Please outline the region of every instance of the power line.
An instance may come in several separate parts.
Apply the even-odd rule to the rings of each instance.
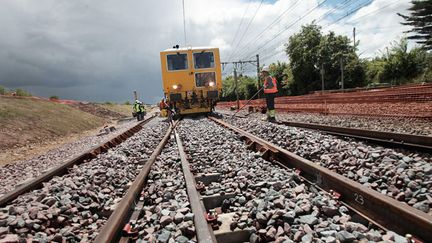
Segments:
[[[352,14],[359,9],[361,8],[357,7],[356,10],[350,12],[350,13],[343,16],[336,21],[333,23],[335,23],[348,16]],[[282,44],[281,42],[280,42],[276,44],[271,46],[265,50],[277,49],[278,46]],[[323,16],[328,15],[328,13],[333,12],[333,10],[328,10],[327,13],[323,14],[320,18],[320,20]],[[355,3],[352,3],[348,5],[346,4],[347,2],[343,3],[342,2],[342,6],[350,6]],[[274,54],[269,55],[272,56],[282,52],[283,51],[277,51],[272,53]],[[367,3],[362,5],[363,7],[370,3],[370,2]],[[322,4],[325,2],[321,3]],[[319,7],[318,5],[317,7]]]
[[[397,3],[401,1],[402,0],[396,0],[394,1],[389,4],[385,5],[382,7],[375,10],[371,12],[361,16],[353,19],[349,21],[354,21],[362,18],[371,14],[381,11],[381,10],[386,8]]]
[[[367,5],[371,3],[372,2],[367,2],[364,4],[362,4],[357,7],[353,10],[337,19],[337,20],[326,26],[327,27],[328,27],[334,24],[351,15]],[[390,6],[395,4],[402,0],[396,0],[396,1],[386,5],[371,12],[356,18],[352,20],[351,21],[360,19],[367,16],[380,11]],[[362,29],[357,33],[361,33],[362,31],[369,30],[375,30],[392,28],[396,26],[395,24],[394,26],[380,27],[374,28]],[[266,56],[262,58],[263,61],[278,54],[284,52],[282,51],[276,51],[271,54]],[[361,54],[362,54],[368,50],[372,49],[374,48],[368,48],[368,49],[362,52]]]
[[[240,22],[236,31],[233,39],[230,45],[231,46],[233,46],[235,42],[235,38],[236,39],[239,32],[241,26],[243,22],[245,16],[252,0],[250,0],[248,3],[247,7],[244,12]],[[229,56],[228,60],[229,60],[235,51],[234,49]]]
[[[337,10],[340,9],[344,8],[348,3],[352,1],[353,0],[346,0],[331,10],[324,14],[317,20],[316,21],[317,23],[324,19]],[[348,5],[349,7],[352,3]]]
[[[362,8],[370,4],[372,2],[370,1],[363,4],[360,4],[358,7],[353,10],[352,10],[346,14],[342,16],[336,20],[334,21],[330,24],[325,27],[327,27],[331,26],[336,23],[349,16],[353,14],[354,13],[355,13]]]
[[[239,41],[237,45],[234,49],[235,51],[238,48],[245,35],[254,19],[260,8],[263,2],[263,0],[261,0],[259,5],[254,14],[252,18],[249,22]],[[230,60],[230,58],[227,59]]]
[[[337,6],[337,7],[327,11],[327,12],[321,15],[317,21],[318,22],[320,21],[331,14],[333,12],[338,9],[342,8],[343,7],[352,5],[354,3],[352,3],[348,5],[346,4],[350,2],[353,0],[345,0],[344,2]],[[274,49],[275,48],[279,48],[277,47],[283,43],[280,42],[267,48],[266,50]],[[272,55],[283,52],[284,51],[279,51],[275,50],[277,51],[275,53],[274,51]]]
[[[255,43],[262,35],[263,34],[274,25],[278,23],[282,20],[282,17],[286,14],[290,12],[290,10],[294,9],[295,5],[300,1],[298,0],[297,0],[291,5],[283,12],[271,23],[267,26],[256,36],[245,44],[243,47],[246,47]],[[236,52],[240,51],[239,56],[244,53],[244,50],[236,49]]]
[[[323,5],[324,3],[328,1],[329,0],[324,0],[324,1],[318,4],[313,8],[311,9],[303,15],[298,19],[287,26],[284,29],[280,31],[269,40],[265,42],[265,43],[255,50],[255,52],[257,52],[267,45],[279,36],[280,36],[280,34],[284,32],[293,26],[301,20],[303,19],[311,13],[316,9]],[[247,56],[251,55],[252,54],[248,54]]]

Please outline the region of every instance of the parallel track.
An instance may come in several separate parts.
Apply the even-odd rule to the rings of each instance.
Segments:
[[[404,148],[428,152],[432,152],[432,136],[413,135],[411,134],[395,133],[378,131],[361,129],[342,127],[324,125],[318,124],[293,122],[283,121],[276,122],[283,125],[304,128],[322,131],[328,134],[339,136],[348,137],[367,141],[392,147],[400,148]]]
[[[411,234],[426,242],[432,238],[432,216],[411,207],[387,196],[379,193],[345,177],[320,166],[314,163],[253,135],[228,123],[213,117],[208,117],[213,121],[239,134],[246,142],[250,149],[262,152],[264,157],[290,168],[295,168],[301,170],[301,176],[305,178],[319,187],[329,192],[336,192],[340,195],[340,199],[350,207],[361,215],[363,215],[376,224],[386,229],[392,230],[401,234]]]
[[[432,136],[414,135],[413,134],[397,133],[379,131],[362,129],[343,127],[324,125],[312,123],[307,123],[283,121],[277,121],[276,124],[302,128],[316,130],[332,135],[353,138],[370,142],[382,145],[389,147],[398,148],[404,148],[412,150],[427,152],[432,153]],[[248,116],[236,115],[234,116],[241,118],[245,118]],[[225,115],[230,116],[233,114],[223,113],[221,113]]]

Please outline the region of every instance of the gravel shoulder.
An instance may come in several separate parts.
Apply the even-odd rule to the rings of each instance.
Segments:
[[[10,164],[0,165],[0,196],[13,189],[17,185],[27,180],[35,177],[39,175],[44,171],[48,169],[56,166],[62,163],[66,160],[91,148],[121,133],[135,125],[137,122],[133,120],[116,125],[116,131],[98,137],[99,129],[92,131],[89,135],[72,137],[67,139],[68,142],[62,141],[60,146],[55,143],[47,147],[40,148],[37,152],[38,155],[24,160],[20,160]]]

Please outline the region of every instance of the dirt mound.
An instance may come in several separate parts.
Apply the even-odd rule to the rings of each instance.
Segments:
[[[102,107],[96,104],[92,103],[85,103],[81,102],[76,104],[71,104],[69,105],[80,110],[91,114],[99,117],[106,118],[117,119],[126,117],[125,116],[125,115]]]

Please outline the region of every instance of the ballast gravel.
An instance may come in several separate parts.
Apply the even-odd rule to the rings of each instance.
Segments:
[[[244,118],[237,118],[225,117],[226,121],[257,136],[269,141],[296,154],[358,182],[379,192],[406,203],[415,208],[432,215],[432,154],[424,153],[418,153],[401,149],[394,149],[366,143],[350,138],[343,138],[325,134],[318,131],[286,126],[267,122],[252,117]]]
[[[123,196],[138,173],[166,132],[168,124],[158,119],[152,121],[146,125],[137,133],[119,145],[111,149],[106,153],[98,155],[95,159],[70,168],[69,173],[62,176],[55,177],[44,184],[42,188],[20,196],[7,206],[0,209],[0,241],[7,239],[15,239],[40,242],[88,242],[94,240],[100,229]]]
[[[142,218],[140,218],[135,222],[138,233],[138,242],[142,241],[147,242],[194,242],[195,230],[193,221],[194,215],[191,211],[186,189],[185,181],[183,176],[179,154],[174,138],[171,138],[151,168],[146,185],[143,191],[142,197],[144,201],[144,206],[141,211]]]
[[[231,198],[225,199],[221,206],[222,213],[229,213],[234,214],[230,223],[231,230],[248,230],[250,234],[249,242],[350,242],[358,239],[363,242],[372,241],[380,241],[384,239],[392,239],[398,242],[408,242],[402,237],[392,232],[385,232],[353,221],[347,208],[334,199],[328,194],[304,182],[293,170],[279,167],[261,158],[260,154],[247,150],[246,146],[236,134],[210,121],[204,119],[186,119],[180,124],[179,131],[185,147],[186,152],[189,156],[192,169],[198,174],[215,173],[221,173],[221,180],[208,185],[201,195],[208,196],[217,194],[222,195],[230,194]]]

